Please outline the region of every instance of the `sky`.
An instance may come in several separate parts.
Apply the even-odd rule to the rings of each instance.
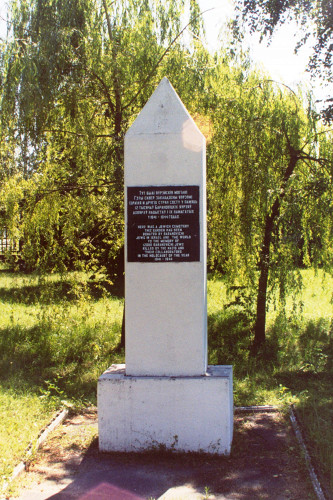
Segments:
[[[247,37],[246,41],[250,48],[252,57],[256,64],[262,67],[272,78],[285,84],[296,90],[299,83],[311,87],[310,75],[305,71],[311,50],[311,44],[302,49],[295,55],[294,50],[296,42],[295,33],[297,33],[297,29],[296,25],[290,24],[285,24],[274,37],[272,43],[268,46],[266,41],[259,43],[259,35],[252,35]],[[225,29],[226,21],[233,15],[233,4],[232,0],[199,0],[200,7],[202,12],[206,10],[212,9],[202,15],[206,28],[206,36],[208,48],[213,51],[219,47],[219,37],[223,44],[223,32],[225,35]],[[0,37],[5,35],[6,30],[5,23],[1,18],[6,18],[6,0],[0,0]],[[317,98],[322,98],[329,92],[320,88],[318,84],[313,87],[314,93]]]
[[[0,14],[1,18],[4,18],[6,17],[6,10],[7,12],[6,5],[6,1],[4,0],[0,0]],[[0,36],[3,36],[5,32],[5,24],[2,19],[0,19]]]
[[[298,40],[297,35],[299,31],[296,24],[291,22],[282,26],[275,34],[270,44],[266,39],[259,43],[259,34],[248,35],[246,38],[246,43],[250,50],[251,57],[256,64],[261,67],[275,80],[290,86],[293,90],[297,89],[298,84],[304,85],[308,88],[313,88],[315,95],[322,99],[325,93],[318,85],[311,81],[310,75],[306,70],[312,48],[313,41],[309,40],[306,46],[301,48],[296,55],[294,49]],[[232,0],[199,0],[200,7],[202,12],[208,9],[213,9],[203,14],[206,30],[206,36],[209,49],[217,49],[219,41],[223,44],[223,37],[226,41],[225,31],[226,21],[233,16],[233,4]]]

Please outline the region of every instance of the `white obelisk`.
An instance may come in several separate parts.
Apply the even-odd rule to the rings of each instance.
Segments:
[[[125,217],[126,225],[125,248],[125,328],[126,336],[125,355],[126,365],[114,365],[100,377],[98,387],[99,433],[100,450],[115,451],[145,450],[158,446],[180,451],[202,451],[208,453],[228,454],[231,446],[233,423],[232,371],[230,366],[207,367],[206,246],[206,215],[205,140],[168,80],[164,78],[127,133],[125,139]]]

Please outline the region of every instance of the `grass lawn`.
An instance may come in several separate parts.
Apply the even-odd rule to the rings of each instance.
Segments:
[[[36,276],[8,273],[3,268],[0,272],[0,470],[0,477],[3,481],[10,475],[15,465],[21,460],[28,445],[35,442],[39,432],[50,419],[57,409],[65,404],[83,405],[90,401],[96,403],[96,386],[97,378],[111,362],[122,361],[123,357],[114,351],[118,343],[122,319],[123,299],[116,296],[107,295],[94,283],[87,284],[87,276],[72,274],[64,280],[58,274],[41,279]]]
[[[13,468],[23,457],[24,452],[30,442],[36,441],[39,431],[47,424],[55,410],[54,406],[50,401],[42,399],[35,388],[30,387],[28,383],[25,387],[24,380],[16,380],[12,377],[1,383],[0,388],[0,451],[1,455],[0,462],[0,473],[2,477],[6,477],[11,474]]]
[[[282,406],[295,405],[311,454],[315,459],[320,478],[328,490],[333,491],[333,314],[333,278],[321,272],[315,274],[313,270],[302,270],[303,290],[296,302],[292,297],[288,297],[285,315],[273,301],[269,307],[267,317],[267,336],[266,345],[255,359],[248,354],[251,341],[251,319],[247,311],[245,298],[242,306],[238,306],[234,296],[228,296],[223,280],[208,281],[208,298],[209,362],[213,364],[232,364],[234,368],[234,402],[236,406],[270,404]]]
[[[23,456],[28,443],[35,441],[39,432],[57,408],[64,404],[79,405],[96,402],[96,385],[98,377],[110,363],[124,362],[124,352],[118,349],[123,311],[122,291],[114,287],[108,287],[107,294],[98,281],[90,282],[84,274],[72,274],[65,277],[54,275],[41,278],[31,275],[13,274],[2,268],[0,277],[0,478],[5,479]],[[311,450],[319,466],[326,485],[333,486],[333,417],[332,386],[333,344],[332,301],[333,279],[319,272],[316,276],[312,270],[303,270],[302,275],[304,286],[299,307],[290,296],[287,303],[286,314],[282,314],[276,304],[270,303],[267,321],[267,341],[265,347],[255,360],[248,354],[251,341],[251,318],[246,295],[241,302],[228,295],[223,280],[209,279],[208,286],[209,362],[213,364],[232,364],[234,368],[234,396],[236,405],[263,404],[285,405],[295,403]]]

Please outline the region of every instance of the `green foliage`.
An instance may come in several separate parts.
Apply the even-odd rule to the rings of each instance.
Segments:
[[[190,96],[190,88],[199,84],[198,65],[204,52],[199,43],[193,43],[190,53],[181,42],[181,18],[186,25],[185,2],[170,0],[139,3],[131,0],[118,2],[78,0],[64,4],[61,0],[15,2],[11,2],[11,31],[0,60],[1,85],[0,90],[1,104],[0,153],[4,163],[0,196],[3,222],[15,238],[20,240],[20,262],[28,270],[64,271],[68,269],[89,269],[93,272],[102,267],[112,279],[122,274],[123,222],[123,148],[124,134],[153,91],[161,77],[168,74],[180,90],[185,89]],[[189,16],[197,35],[200,29],[196,0],[190,1]]]
[[[333,47],[332,43],[333,31],[332,5],[329,0],[316,0],[312,1],[308,0],[286,0],[282,2],[278,0],[270,0],[257,2],[249,0],[236,0],[236,10],[239,12],[233,24],[234,32],[237,42],[244,36],[244,24],[250,28],[250,32],[260,32],[261,40],[265,37],[271,38],[276,29],[288,20],[292,19],[296,21],[299,29],[299,33],[296,45],[296,51],[312,36],[316,41],[309,62],[309,68],[313,75],[319,77],[324,81],[328,83],[333,81],[332,64],[332,57]],[[332,99],[328,98],[326,102],[326,107],[323,112],[324,119],[328,122],[332,121],[333,117],[333,110]]]
[[[333,435],[332,431],[333,425],[333,410],[332,399],[331,376],[325,379],[319,376],[317,380],[310,380],[307,385],[307,388],[303,390],[299,401],[297,405],[297,414],[306,433],[306,438],[309,445],[309,450],[312,457],[315,457],[317,463],[319,463],[320,478],[327,491],[332,491],[333,487]]]
[[[210,117],[213,127],[212,139],[208,149],[208,247],[210,268],[228,276],[229,283],[250,288],[256,296],[255,342],[262,343],[265,335],[265,311],[270,292],[278,285],[281,293],[280,299],[283,303],[285,291],[298,284],[294,271],[299,265],[310,264],[330,266],[332,257],[332,219],[331,214],[333,153],[331,131],[319,128],[310,106],[306,112],[301,105],[302,95],[297,96],[288,90],[282,90],[269,80],[263,80],[262,75],[245,70],[245,63],[239,67],[227,68],[223,57],[216,59],[217,75],[213,85],[214,103]]]
[[[333,354],[332,345],[332,294],[333,278],[321,271],[315,272],[309,269],[301,271],[304,288],[297,297],[287,293],[285,307],[278,307],[278,302],[272,300],[268,305],[267,328],[267,339],[255,358],[248,353],[253,333],[251,327],[252,319],[249,314],[247,302],[237,300],[237,291],[227,292],[227,280],[212,280],[208,282],[209,299],[208,303],[209,349],[209,363],[228,363],[233,365],[234,375],[234,404],[238,406],[274,404],[283,408],[290,404],[295,404],[305,437],[324,484],[330,489],[333,485],[333,433],[332,418],[333,414],[332,397]]]
[[[14,468],[22,459],[29,443],[35,443],[38,437],[40,431],[50,420],[55,411],[59,406],[60,400],[52,400],[41,398],[37,387],[33,387],[23,379],[20,373],[20,377],[12,377],[0,381],[0,449],[1,453],[0,464],[0,492],[2,488],[2,482],[9,478]]]
[[[98,377],[110,364],[124,361],[122,351],[118,351],[123,308],[122,291],[106,283],[103,275],[97,275],[91,280],[85,273],[72,273],[65,278],[55,274],[41,277],[1,271],[0,276],[0,382],[1,416],[0,435],[4,436],[5,452],[1,450],[3,473],[7,475],[22,455],[29,441],[34,439],[54,409],[64,404],[74,406],[95,402],[96,384]],[[311,270],[301,270],[304,290],[298,299],[302,306],[295,317],[295,298],[288,294],[283,314],[273,300],[268,305],[268,339],[256,358],[249,355],[249,346],[252,339],[250,297],[244,289],[229,290],[225,280],[214,278],[208,279],[208,317],[209,363],[233,364],[235,405],[268,404],[286,405],[295,402],[315,456],[320,462],[325,477],[329,476],[333,458],[332,411],[332,296],[333,278],[320,271],[316,274]],[[7,446],[8,436],[12,436],[11,443],[17,442],[15,450]],[[14,418],[23,407],[27,418]]]
[[[249,363],[249,357],[251,342],[253,338],[252,326],[253,316],[251,304],[252,300],[247,290],[241,287],[233,287],[229,290],[222,280],[209,282],[209,289],[210,305],[208,317],[208,328],[209,336],[208,340],[209,362],[214,365],[234,364],[236,359],[241,364]],[[225,289],[225,293],[221,292],[221,285]],[[215,302],[215,308],[211,308]]]
[[[95,390],[95,377],[107,367],[110,358],[118,359],[114,353],[119,341],[122,316],[122,300],[109,295],[110,290],[117,294],[117,289],[108,286],[108,292],[103,280],[89,281],[87,277],[76,273],[69,279],[64,280],[59,276],[55,275],[41,279],[30,277],[17,279],[4,286],[5,275],[1,279],[0,299],[2,303],[2,313],[0,325],[0,375],[3,379],[24,372],[24,380],[31,380],[31,386],[45,384],[44,394],[52,388],[52,394],[57,397],[61,395],[65,398],[86,399],[88,396],[94,398]]]
[[[0,327],[0,476],[4,479],[8,478],[14,467],[22,458],[29,442],[34,444],[40,431],[50,420],[56,410],[65,405],[78,407],[96,401],[96,382],[98,377],[110,363],[123,361],[122,353],[115,352],[120,335],[123,305],[120,291],[108,283],[103,275],[96,275],[92,281],[85,274],[73,273],[65,278],[55,274],[47,276],[27,275],[7,272],[1,268],[0,277],[0,300],[1,306]]]
[[[95,381],[107,364],[123,357],[116,352],[120,331],[123,302],[109,297],[106,292],[115,293],[115,284],[121,285],[123,252],[123,137],[163,75],[168,76],[188,108],[209,131],[208,160],[208,245],[210,270],[226,279],[228,294],[217,279],[210,284],[209,346],[211,362],[235,364],[237,402],[292,402],[305,389],[293,388],[290,378],[321,376],[332,369],[332,327],[325,317],[298,319],[300,308],[290,294],[299,292],[306,273],[296,270],[300,265],[332,269],[332,205],[333,191],[332,132],[322,128],[310,101],[304,106],[304,97],[283,89],[251,69],[250,61],[242,55],[237,59],[229,50],[210,56],[198,39],[203,30],[197,2],[168,0],[137,2],[133,0],[110,1],[12,0],[11,32],[0,53],[0,218],[14,240],[20,242],[20,253],[12,257],[13,268],[53,272],[53,277],[17,278],[15,287],[3,285],[0,290],[3,314],[0,326],[0,376],[9,377],[22,372],[32,385],[43,383],[41,396],[47,401],[58,401],[64,397],[93,398]],[[261,301],[264,312],[276,309],[274,319],[269,318],[266,343],[254,359],[248,351],[254,337],[255,303]],[[193,36],[186,45],[180,35],[188,16]],[[84,271],[69,280],[67,270]],[[226,307],[221,309],[221,293]]]

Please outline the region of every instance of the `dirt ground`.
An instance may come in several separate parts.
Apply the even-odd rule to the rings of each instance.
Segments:
[[[17,498],[21,500],[43,500],[49,498],[61,500],[73,499],[90,500],[135,500],[152,499],[169,500],[228,499],[250,500],[257,499],[296,500],[315,499],[312,486],[288,418],[277,412],[235,414],[234,440],[230,458],[195,454],[146,453],[142,454],[116,453],[98,453],[97,411],[94,407],[81,414],[69,417],[57,428],[40,449],[30,464],[28,469],[11,487],[6,498]]]

